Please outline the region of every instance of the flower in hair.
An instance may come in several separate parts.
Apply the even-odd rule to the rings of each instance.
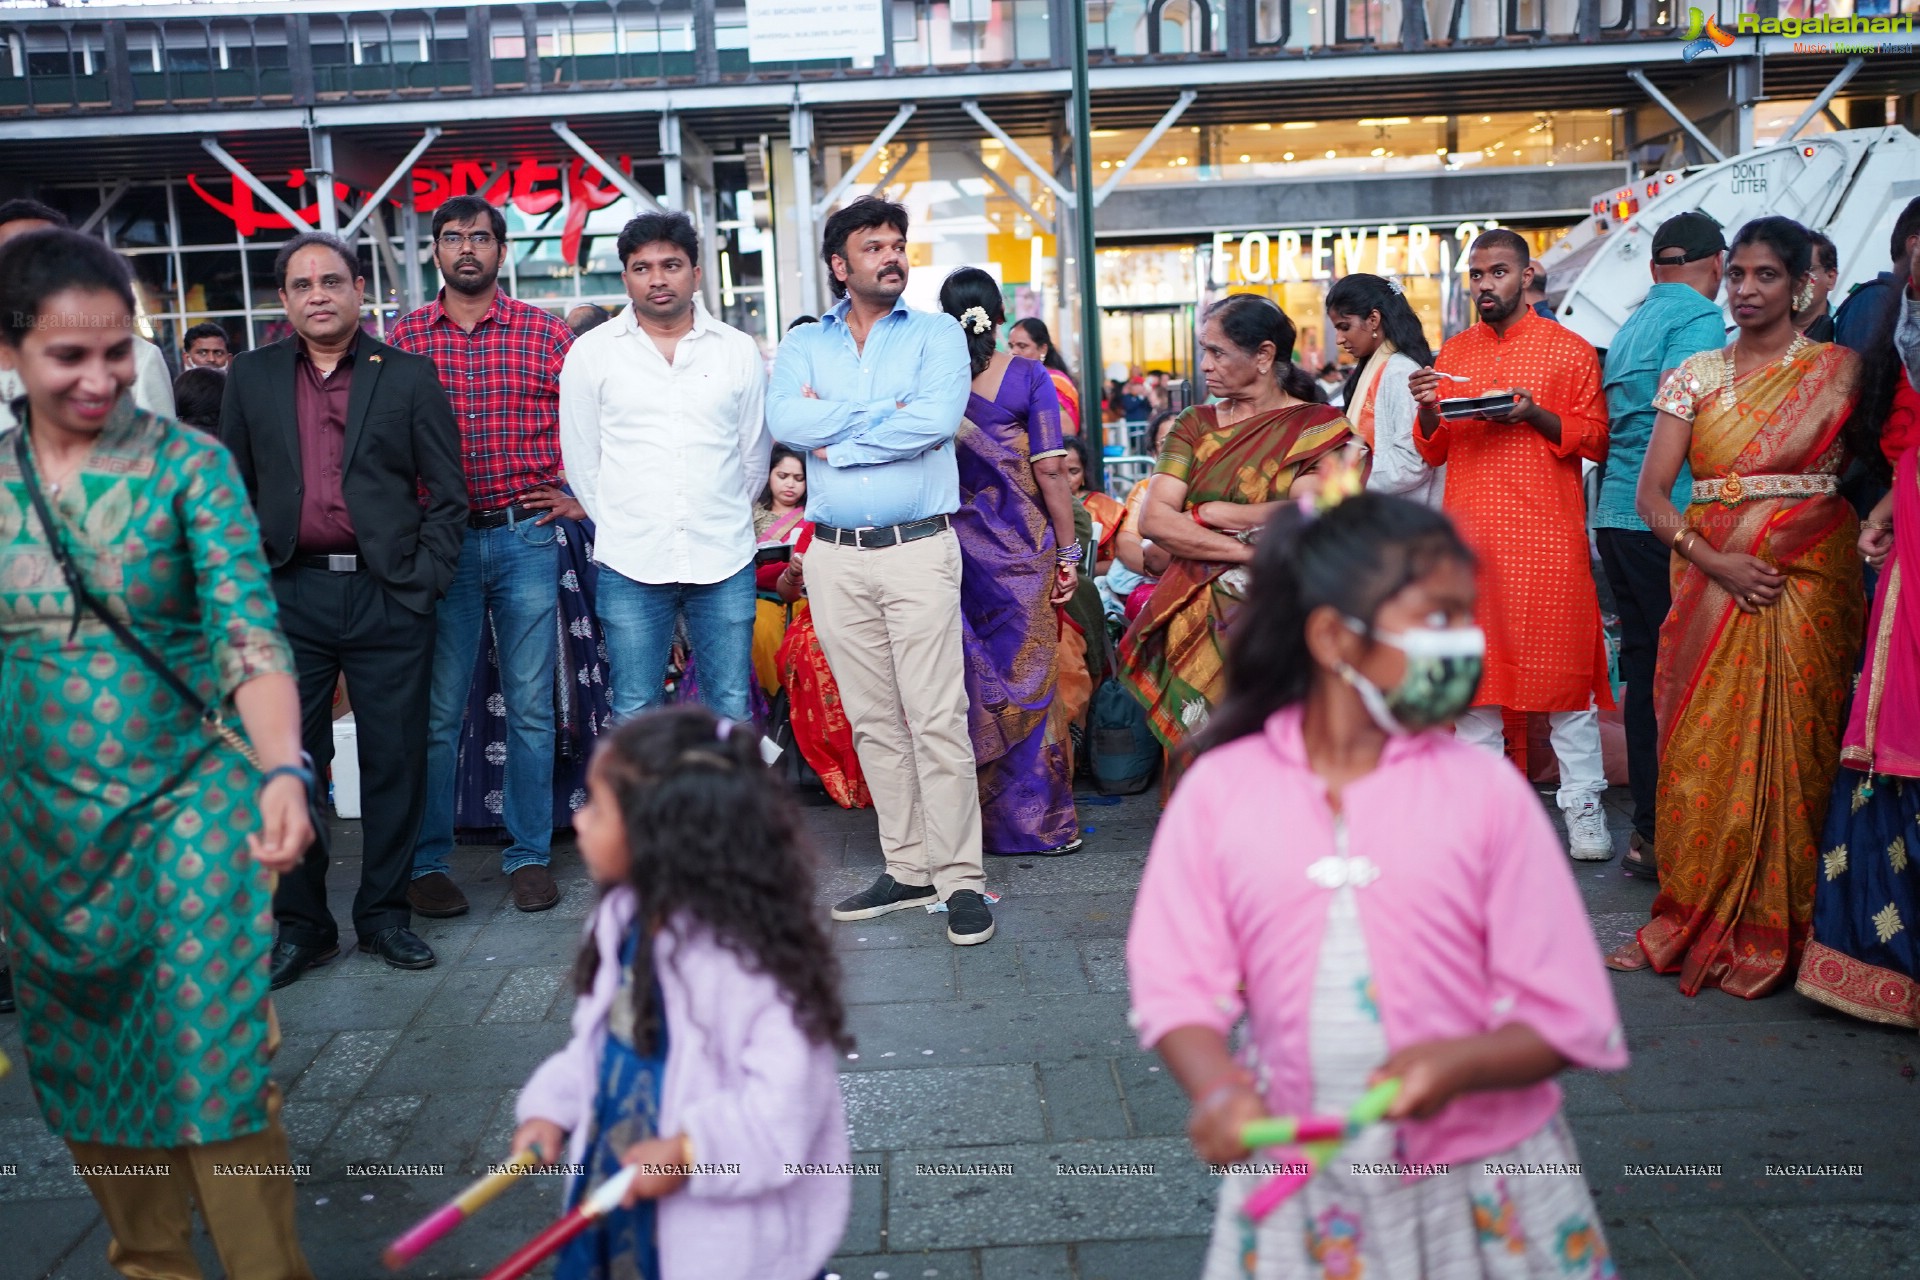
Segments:
[[[1347,499],[1365,491],[1367,468],[1364,462],[1365,447],[1355,444],[1329,457],[1317,473],[1322,481],[1316,492],[1302,497],[1299,502],[1302,513],[1309,519],[1315,519]]]
[[[963,311],[959,317],[960,322],[970,332],[976,334],[986,333],[993,323],[983,307],[974,306]]]

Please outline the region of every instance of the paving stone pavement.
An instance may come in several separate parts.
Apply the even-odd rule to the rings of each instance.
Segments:
[[[1126,1024],[1123,938],[1157,810],[1151,795],[1113,803],[1082,797],[1087,849],[1071,859],[992,859],[988,880],[1002,893],[996,938],[983,948],[952,948],[939,918],[911,912],[836,927],[858,1052],[845,1063],[844,1088],[856,1157],[879,1172],[855,1179],[851,1220],[833,1271],[847,1280],[1183,1280],[1196,1274],[1211,1216],[1214,1182],[1185,1147],[1183,1099],[1157,1060],[1137,1050]],[[1789,993],[1750,1003],[1714,993],[1689,1001],[1662,977],[1615,975],[1634,1060],[1624,1074],[1567,1076],[1567,1110],[1620,1267],[1628,1280],[1888,1277],[1920,1273],[1920,1162],[1916,1158],[1914,1034],[1853,1021]],[[564,1041],[571,1004],[567,976],[594,891],[570,849],[555,854],[564,898],[553,911],[528,917],[511,908],[495,849],[461,849],[454,870],[474,906],[467,918],[417,923],[441,959],[432,971],[402,974],[352,950],[275,997],[286,1040],[275,1063],[296,1159],[312,1167],[298,1185],[303,1242],[321,1280],[372,1280],[380,1247],[506,1150],[515,1092],[535,1064]],[[0,1279],[110,1280],[100,1220],[16,1070],[0,1086]],[[477,1276],[556,1215],[563,1188],[549,1178],[516,1189],[425,1256],[410,1275]],[[812,808],[807,821],[823,855],[822,903],[864,886],[881,867],[871,814]],[[1610,947],[1642,923],[1652,887],[1624,877],[1616,863],[1575,867],[1602,946]],[[357,869],[357,825],[341,824],[332,881],[335,913],[344,923]],[[1857,1177],[1769,1174],[1768,1164],[1861,1166]],[[1151,1166],[1141,1177],[1063,1176],[1061,1165]],[[1646,1165],[1709,1166],[1701,1177],[1635,1174]],[[0,1046],[20,1060],[17,1021],[3,1017]],[[1625,846],[1624,795],[1608,800],[1618,845]]]

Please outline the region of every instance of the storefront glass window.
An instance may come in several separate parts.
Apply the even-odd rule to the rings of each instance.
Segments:
[[[1458,116],[1390,116],[1341,121],[1301,120],[1234,125],[1175,127],[1127,175],[1122,184],[1292,179],[1362,173],[1442,172],[1480,166],[1543,166],[1606,162],[1615,159],[1614,117],[1605,110]],[[1146,130],[1096,130],[1093,135],[1095,166],[1109,172],[1123,163]]]

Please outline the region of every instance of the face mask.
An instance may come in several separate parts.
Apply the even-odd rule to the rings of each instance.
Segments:
[[[1372,720],[1391,736],[1415,733],[1450,722],[1470,707],[1481,679],[1486,636],[1479,627],[1442,628],[1411,628],[1401,633],[1371,632],[1376,640],[1401,650],[1406,656],[1405,676],[1392,690],[1384,691],[1348,663],[1342,663],[1335,669],[1360,697]],[[1346,624],[1358,634],[1369,635],[1368,625],[1349,618]]]

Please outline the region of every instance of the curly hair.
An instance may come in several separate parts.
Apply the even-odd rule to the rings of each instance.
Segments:
[[[659,708],[622,722],[599,747],[592,767],[616,798],[630,850],[629,883],[637,896],[648,937],[668,921],[705,926],[747,969],[773,978],[791,1006],[796,1024],[810,1040],[846,1052],[852,1049],[840,990],[840,966],[814,907],[815,858],[803,835],[798,810],[761,760],[757,734],[749,727],[736,728],[701,706]],[[638,1049],[652,1053],[661,1029],[661,1011],[655,1007],[652,951],[644,940],[635,950],[633,995]],[[576,986],[589,991],[598,966],[598,952],[590,939],[575,966]]]

